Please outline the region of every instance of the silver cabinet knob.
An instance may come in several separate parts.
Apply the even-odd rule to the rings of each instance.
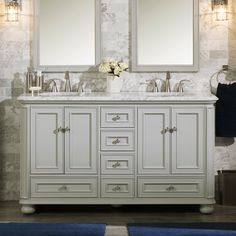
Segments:
[[[70,132],[70,128],[68,127],[64,128],[61,128],[61,132],[63,133]]]
[[[111,143],[115,145],[120,143],[120,140],[118,138]]]
[[[117,185],[117,186],[112,189],[114,192],[120,191],[121,189],[121,187]]]
[[[166,190],[166,191],[171,192],[171,191],[175,191],[175,187],[173,186],[169,186]]]
[[[175,127],[168,130],[170,131],[168,132],[172,133],[177,132],[177,128]]]
[[[118,162],[117,162],[111,166],[114,168],[116,168],[121,166],[122,165]]]
[[[70,132],[70,128],[68,127],[66,127],[65,130],[66,132]]]
[[[161,134],[166,134],[169,130],[169,128],[165,128],[165,129],[161,131]]]
[[[117,121],[121,119],[122,118],[118,115],[112,118],[113,121]]]
[[[68,187],[65,185],[64,185],[57,190],[61,191],[68,191]]]
[[[62,128],[60,127],[53,131],[54,134],[57,134],[62,131]]]

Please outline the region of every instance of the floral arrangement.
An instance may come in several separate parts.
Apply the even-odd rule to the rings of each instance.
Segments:
[[[103,73],[107,73],[115,76],[120,77],[120,74],[123,72],[128,70],[128,65],[122,61],[117,61],[110,59],[105,59],[99,66],[99,71]]]

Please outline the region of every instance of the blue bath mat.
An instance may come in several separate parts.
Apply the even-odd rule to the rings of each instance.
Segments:
[[[128,227],[129,236],[236,236],[236,223],[191,223],[185,224],[178,223],[174,224],[129,224]]]
[[[104,224],[68,224],[34,223],[1,223],[0,226],[0,235],[3,236],[104,236],[105,232],[106,225]]]

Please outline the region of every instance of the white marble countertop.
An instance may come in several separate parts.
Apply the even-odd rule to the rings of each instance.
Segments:
[[[80,94],[72,92],[73,93],[41,93],[38,95],[33,96],[30,94],[25,94],[21,95],[18,99],[21,103],[41,103],[39,102],[46,103],[44,102],[51,103],[57,103],[62,102],[60,103],[91,102],[97,103],[100,102],[106,102],[110,103],[115,102],[158,102],[201,102],[214,103],[218,98],[213,95],[209,94],[193,93],[174,93],[176,92],[169,93],[161,92],[157,93],[145,92],[132,92],[110,93],[102,93],[98,92],[86,93]]]

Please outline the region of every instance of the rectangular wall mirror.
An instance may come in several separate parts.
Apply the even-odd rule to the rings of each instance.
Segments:
[[[153,72],[164,71],[187,72],[191,71],[193,72],[198,70],[199,50],[199,22],[198,24],[199,5],[198,0],[131,0],[132,4],[131,8],[132,10],[132,71],[141,72]]]
[[[34,0],[34,67],[41,70],[49,72],[72,71],[78,72],[87,71],[90,67],[94,66],[100,62],[100,52],[101,48],[100,31],[100,0]]]

